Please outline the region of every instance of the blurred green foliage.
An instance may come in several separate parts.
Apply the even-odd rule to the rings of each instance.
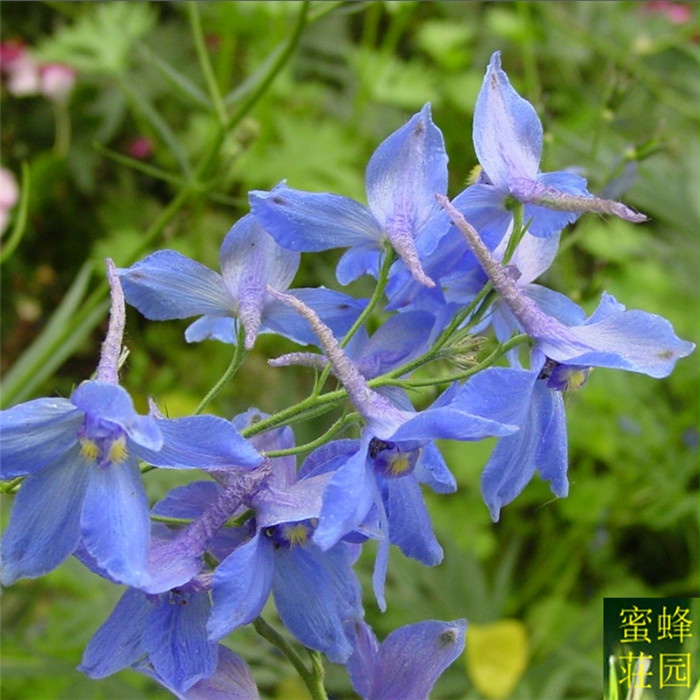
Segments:
[[[471,141],[471,114],[489,55],[498,48],[513,85],[537,107],[546,129],[543,171],[575,166],[588,178],[591,191],[623,199],[652,217],[644,226],[586,216],[564,235],[561,254],[544,281],[591,310],[604,289],[629,306],[665,315],[684,339],[698,339],[698,5],[687,3],[688,19],[675,23],[657,2],[311,2],[302,28],[300,2],[247,2],[182,3],[2,2],[2,41],[23,40],[40,60],[64,62],[78,70],[78,81],[62,116],[44,97],[14,97],[3,86],[2,163],[18,174],[26,162],[31,182],[26,230],[16,250],[2,268],[4,402],[12,403],[43,395],[64,395],[94,371],[105,324],[104,256],[126,265],[156,248],[172,247],[216,269],[219,244],[232,223],[245,213],[247,190],[272,187],[284,177],[293,188],[330,191],[364,199],[364,166],[374,147],[428,100],[448,145],[452,195],[461,190],[476,162]],[[527,668],[510,698],[525,700],[582,700],[602,695],[602,597],[698,594],[698,366],[693,356],[662,381],[599,369],[568,402],[571,496],[555,501],[544,484],[534,481],[493,525],[479,495],[479,476],[492,444],[444,444],[444,453],[461,486],[454,496],[426,494],[446,560],[434,570],[392,555],[384,616],[368,597],[367,614],[381,638],[397,626],[424,619],[466,617],[478,624],[515,617],[528,629]],[[166,698],[149,680],[127,670],[97,683],[74,671],[86,642],[111,609],[120,592],[70,561],[44,579],[21,582],[3,593],[2,695],[5,700]],[[129,311],[125,387],[136,397],[154,396],[171,416],[190,413],[228,364],[232,349],[212,342],[189,348],[183,340],[185,322],[150,323]],[[263,336],[233,384],[211,408],[228,417],[253,405],[271,412],[305,396],[310,373],[270,370],[265,360],[289,348],[285,342]],[[232,634],[231,645],[248,660],[265,697],[295,700],[293,670],[248,629]],[[304,257],[295,286],[334,286],[336,252]],[[436,686],[435,699],[481,699],[463,664],[455,663]],[[352,697],[343,669],[328,668],[328,689],[336,698]],[[150,473],[148,487],[154,500],[183,477]],[[314,438],[319,422],[297,428],[298,443]],[[136,138],[150,145],[145,159],[129,155]],[[369,284],[360,280],[349,291],[367,296]],[[368,581],[368,561],[361,559],[360,576]],[[3,494],[4,520],[12,498]]]

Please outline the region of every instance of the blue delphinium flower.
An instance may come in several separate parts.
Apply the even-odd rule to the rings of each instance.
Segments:
[[[114,265],[108,260],[108,273],[112,290],[112,306],[109,329],[95,379],[81,383],[69,398],[41,398],[7,409],[0,414],[0,475],[3,480],[25,477],[13,504],[9,525],[2,540],[2,584],[9,585],[21,577],[38,577],[54,569],[82,544],[99,567],[116,581],[135,586],[149,585],[148,560],[150,529],[147,500],[139,469],[139,459],[159,467],[219,469],[232,464],[247,468],[259,465],[263,458],[246,442],[229,422],[212,416],[191,417],[172,421],[137,414],[129,394],[117,384],[117,370],[124,324],[124,302]]]
[[[396,700],[400,698],[415,700],[427,700],[434,685],[445,669],[459,657],[465,645],[466,620],[447,622],[429,620],[397,628],[379,644],[371,628],[364,622],[357,626],[354,652],[346,664],[354,688],[364,700]]]
[[[267,284],[283,292],[289,287],[298,269],[300,254],[281,247],[260,226],[251,215],[246,215],[235,224],[225,238],[220,249],[221,275],[174,250],[157,251],[119,273],[127,302],[138,309],[147,318],[157,321],[202,316],[187,328],[185,335],[187,342],[197,342],[209,338],[232,344],[237,343],[237,322],[241,323],[245,332],[244,346],[251,349],[259,333],[275,333],[304,344],[315,342],[315,337],[306,324],[266,292]],[[342,334],[348,330],[366,304],[337,291],[317,287],[317,289],[296,289],[291,292],[316,309],[337,334]]]
[[[482,169],[475,183],[455,198],[453,205],[487,238],[504,235],[513,219],[508,202],[509,198],[525,204],[524,221],[531,221],[529,229],[534,236],[548,236],[557,233],[584,212],[612,214],[633,222],[645,221],[647,217],[618,202],[593,197],[586,189],[586,181],[578,175],[564,171],[543,173],[539,170],[543,141],[543,129],[534,107],[514,90],[501,66],[500,51],[492,55],[475,107],[473,127],[473,138],[476,154]]]
[[[346,284],[363,274],[377,275],[384,243],[387,239],[415,279],[422,284],[431,287],[435,284],[423,271],[420,260],[421,255],[429,253],[443,231],[433,229],[435,215],[445,224],[435,201],[435,193],[445,193],[447,186],[447,159],[442,134],[431,120],[430,107],[427,103],[422,110],[380,144],[368,163],[366,178],[368,207],[346,197],[334,194],[305,192],[293,189],[282,183],[269,192],[253,191],[249,196],[252,211],[263,227],[283,246],[296,251],[317,251],[341,247],[349,248],[338,263],[336,272],[339,283]]]

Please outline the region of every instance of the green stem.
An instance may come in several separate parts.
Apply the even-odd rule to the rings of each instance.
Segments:
[[[322,665],[319,672],[320,659],[314,658],[313,654],[318,653],[310,651],[312,666],[311,671],[307,668],[302,659],[290,643],[260,616],[253,621],[253,625],[257,633],[280,650],[290,661],[308,689],[313,700],[328,700],[323,684]]]
[[[201,18],[197,2],[188,2],[187,6],[193,38],[200,66],[205,79],[211,100],[221,129],[225,131],[228,121],[228,117],[216,79],[206,46],[201,23]]]
[[[274,458],[294,455],[310,451],[330,441],[336,435],[344,429],[348,424],[354,422],[356,414],[355,413],[342,416],[320,437],[312,441],[290,448],[271,451],[266,451],[265,455],[270,458]]]
[[[244,331],[242,324],[238,324],[237,339],[233,356],[227,368],[223,374],[213,387],[208,392],[200,402],[193,415],[199,415],[204,409],[223,389],[233,377],[241,365],[247,353],[244,347]]]

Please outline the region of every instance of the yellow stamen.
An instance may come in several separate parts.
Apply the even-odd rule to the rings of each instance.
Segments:
[[[467,185],[471,185],[475,183],[478,179],[481,173],[482,169],[481,165],[477,164],[477,165],[473,167],[468,176],[466,182]]]
[[[111,443],[109,451],[109,459],[110,463],[115,464],[121,463],[126,458],[128,453],[127,450],[125,437],[121,436],[116,440]]]
[[[401,453],[394,457],[391,461],[390,466],[390,471],[392,476],[399,476],[409,470],[411,466],[407,454]]]
[[[300,545],[304,544],[308,538],[308,528],[302,524],[296,524],[285,529],[284,534],[291,546]]]
[[[100,455],[100,451],[98,445],[94,441],[84,438],[79,439],[80,445],[80,454],[86,461],[95,462]]]

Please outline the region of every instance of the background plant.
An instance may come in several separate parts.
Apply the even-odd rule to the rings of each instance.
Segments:
[[[644,227],[586,217],[564,236],[564,248],[546,281],[589,308],[604,289],[634,307],[665,315],[683,338],[697,339],[698,179],[696,6],[687,4],[688,19],[676,22],[655,3],[445,3],[244,2],[243,3],[3,3],[3,40],[23,39],[39,61],[67,63],[79,77],[66,106],[71,131],[57,138],[63,117],[45,96],[16,97],[3,88],[2,161],[19,176],[26,163],[27,222],[15,252],[4,264],[2,284],[4,405],[41,395],[66,394],[94,368],[107,307],[101,260],[108,254],[122,266],[165,244],[214,267],[222,236],[247,209],[247,190],[272,187],[284,176],[292,187],[363,197],[364,164],[379,141],[428,100],[447,141],[453,192],[460,191],[476,161],[471,147],[471,112],[489,54],[500,48],[512,81],[543,117],[547,141],[543,170],[579,166],[594,193],[625,194],[625,201],[653,217]],[[380,634],[415,619],[468,617],[476,626],[509,618],[519,619],[527,635],[512,637],[525,663],[508,697],[585,698],[600,695],[603,595],[692,595],[697,589],[697,366],[686,361],[664,382],[602,370],[593,373],[584,391],[569,399],[571,497],[553,503],[546,485],[533,482],[493,526],[478,493],[478,478],[491,444],[446,445],[444,450],[461,489],[432,509],[438,536],[447,551],[444,565],[429,571],[399,557],[391,561],[387,613],[370,619]],[[166,697],[165,693],[128,671],[101,682],[88,681],[74,670],[85,642],[112,607],[117,593],[70,562],[43,580],[22,582],[3,594],[3,690],[7,697]],[[155,394],[171,416],[190,414],[229,361],[230,349],[208,342],[204,362],[181,342],[184,323],[148,324],[135,313],[129,315],[127,389]],[[289,349],[283,341],[262,337],[247,361],[246,383],[220,395],[213,406],[220,415],[234,415],[252,403],[269,411],[304,397],[310,379],[301,371],[291,385],[266,367],[266,358]],[[292,674],[252,632],[244,645],[256,679],[269,697],[302,697]],[[498,697],[494,682],[479,682],[477,657],[469,674],[455,663],[435,690],[440,698]],[[334,285],[336,252],[304,260],[296,283]],[[153,497],[163,495],[181,476],[152,474]],[[340,673],[328,687],[342,697],[349,692]],[[299,431],[299,444],[315,437]],[[360,281],[350,291],[368,293]]]

